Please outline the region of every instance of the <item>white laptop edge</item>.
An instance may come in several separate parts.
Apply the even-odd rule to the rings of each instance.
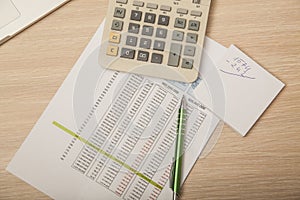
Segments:
[[[12,0],[13,3],[16,8],[20,14],[20,16],[10,22],[6,25],[2,27],[0,27],[0,45],[1,45],[22,31],[35,23],[51,13],[57,9],[64,5],[71,0],[45,0],[41,1],[27,0]],[[32,5],[34,2],[34,6]]]

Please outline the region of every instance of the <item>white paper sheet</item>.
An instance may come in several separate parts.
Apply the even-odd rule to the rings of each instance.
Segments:
[[[186,96],[188,103],[188,118],[185,142],[185,152],[183,168],[183,179],[185,179],[207,143],[219,121],[211,112],[203,107],[193,96],[193,90],[201,81],[189,85],[103,70],[98,64],[98,47],[103,29],[101,26],[56,94],[7,168],[12,173],[51,197],[57,199],[169,199],[173,195],[168,183],[170,168],[174,152],[174,142],[176,134],[177,112],[182,94]]]
[[[227,50],[221,47],[215,48],[206,48],[208,55],[217,56],[212,60],[219,60],[216,63],[216,68],[210,68],[204,65],[200,68],[200,73],[205,80],[198,85],[195,90],[196,97],[208,108],[216,114],[234,129],[242,135],[245,136],[251,128],[263,113],[284,87],[284,84],[264,69],[249,57],[236,47],[233,45]],[[217,47],[221,46],[212,40],[208,45]],[[206,89],[209,84],[210,90]]]

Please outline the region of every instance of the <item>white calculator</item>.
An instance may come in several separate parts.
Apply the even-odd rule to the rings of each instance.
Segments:
[[[142,1],[132,0],[110,0],[109,5],[106,22],[100,49],[99,62],[102,67],[113,70],[155,77],[189,83],[194,82],[197,78],[199,74],[199,70],[209,11],[211,0],[146,0]]]

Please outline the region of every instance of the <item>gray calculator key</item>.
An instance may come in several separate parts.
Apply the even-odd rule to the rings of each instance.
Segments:
[[[152,36],[154,31],[154,27],[150,26],[148,26],[144,25],[142,31],[142,35]]]
[[[182,68],[188,69],[192,69],[194,64],[194,60],[190,59],[188,59],[184,58],[182,62]]]
[[[135,50],[126,48],[122,48],[121,53],[121,57],[123,58],[134,59],[135,55]]]
[[[156,14],[150,13],[146,13],[145,16],[144,22],[149,23],[150,23],[154,24],[156,19]]]
[[[178,31],[173,31],[172,40],[179,41],[183,41],[184,36],[184,32]]]
[[[177,11],[177,13],[182,14],[188,14],[188,10],[183,8],[178,8]]]
[[[159,25],[161,25],[168,26],[169,24],[170,17],[168,16],[163,15],[159,15],[158,24]]]
[[[195,31],[199,31],[200,27],[200,22],[199,21],[191,20],[190,19],[188,29],[191,30]]]
[[[117,8],[119,7],[115,8],[114,15],[114,17],[120,18],[124,18],[126,13],[126,10],[123,8]]]
[[[128,30],[129,33],[133,33],[138,34],[139,33],[140,25],[138,24],[133,23],[129,23]]]
[[[188,33],[187,35],[186,42],[189,43],[195,43],[193,44],[197,43],[198,39],[198,35],[193,33]]]
[[[191,16],[201,17],[202,15],[202,11],[198,11],[194,10],[192,11],[191,12]]]
[[[189,56],[194,56],[195,54],[196,48],[193,46],[185,46],[184,53],[184,55]]]
[[[142,51],[138,51],[138,53],[137,60],[147,62],[149,58],[149,52]]]
[[[126,4],[127,4],[128,0],[116,0],[117,3]]]
[[[165,5],[161,5],[160,10],[169,12],[173,9],[171,8],[173,7]]]
[[[179,28],[180,28],[184,29],[186,26],[186,19],[181,18],[177,18],[175,19],[175,23],[174,27]]]
[[[156,37],[161,38],[166,38],[167,36],[167,34],[168,30],[166,29],[161,28],[157,28],[156,33]]]
[[[142,7],[144,6],[144,2],[140,1],[133,1],[133,6]]]
[[[160,41],[156,40],[154,41],[154,45],[153,49],[159,51],[164,51],[165,47],[165,42],[164,41]]]
[[[136,21],[141,21],[142,16],[142,12],[140,11],[132,10],[130,19]]]
[[[161,64],[163,60],[163,55],[155,53],[153,53],[152,56],[151,61],[152,63]]]
[[[173,43],[171,45],[169,56],[168,65],[171,66],[178,67],[179,65],[180,57],[182,49],[182,45]]]
[[[136,46],[137,44],[137,37],[131,36],[127,36],[126,41],[126,45],[132,46]]]
[[[114,30],[118,31],[122,31],[123,27],[123,22],[118,20],[113,20],[111,29]]]
[[[151,39],[141,38],[140,43],[140,47],[146,49],[150,49],[151,45]]]
[[[150,9],[157,9],[158,8],[158,4],[150,3],[148,3],[146,7]]]

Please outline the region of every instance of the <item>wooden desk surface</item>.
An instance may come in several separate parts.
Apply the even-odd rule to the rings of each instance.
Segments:
[[[184,185],[182,199],[300,199],[300,72],[299,68],[300,58],[300,0],[213,0],[208,31],[207,35],[226,46],[234,43],[287,85],[284,90],[266,112],[247,136],[243,138],[226,126],[217,144],[211,153],[204,159],[198,161]],[[6,166],[22,143],[82,52],[106,14],[108,0],[74,0],[0,47],[0,162],[0,199],[48,199],[48,197],[12,175],[5,171]]]

